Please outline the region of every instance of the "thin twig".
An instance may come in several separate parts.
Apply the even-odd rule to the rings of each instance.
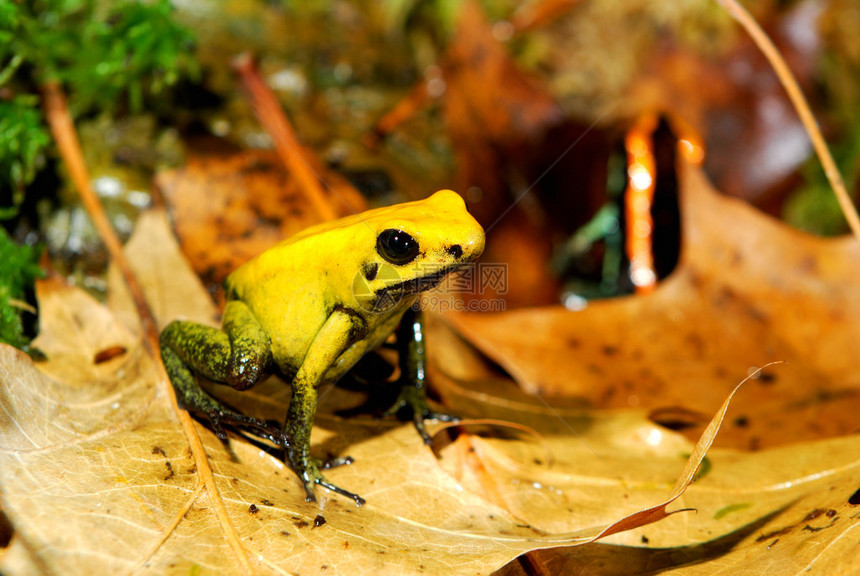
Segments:
[[[794,106],[811,140],[813,147],[821,162],[850,228],[856,238],[860,241],[860,218],[848,192],[834,160],[828,148],[813,114],[795,78],[777,48],[751,15],[735,0],[717,0],[747,32],[771,64]]]
[[[426,79],[422,78],[415,84],[407,95],[403,98],[388,112],[377,122],[373,128],[371,135],[368,139],[368,143],[374,146],[378,143],[378,140],[385,137],[399,126],[414,116],[425,104],[429,100],[430,96]]]
[[[55,82],[48,82],[43,87],[45,113],[54,139],[84,206],[107,249],[112,261],[117,265],[130,292],[142,324],[144,345],[153,357],[157,357],[158,345],[158,331],[154,317],[142,290],[124,254],[121,243],[109,221],[100,200],[92,188],[90,175],[84,159],[79,140],[61,86]]]
[[[302,153],[303,148],[297,138],[276,97],[262,79],[258,71],[253,58],[250,54],[244,54],[234,59],[233,66],[248,92],[260,122],[272,137],[277,152],[285,166],[299,182],[301,190],[305,193],[320,217],[327,221],[336,219],[337,215],[324,193],[324,186],[319,177],[306,161]]]

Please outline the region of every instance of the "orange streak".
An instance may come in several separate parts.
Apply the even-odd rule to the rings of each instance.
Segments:
[[[626,233],[626,250],[630,263],[629,273],[637,293],[649,293],[655,288],[657,280],[653,259],[652,246],[653,220],[651,213],[656,179],[656,168],[653,147],[652,134],[657,124],[657,118],[652,114],[640,118],[625,136],[625,147],[627,154],[627,166],[628,184],[625,195]]]

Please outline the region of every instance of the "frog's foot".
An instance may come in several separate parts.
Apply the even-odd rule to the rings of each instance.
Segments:
[[[229,426],[247,431],[255,436],[269,441],[282,448],[287,448],[289,444],[289,439],[279,426],[254,417],[247,416],[235,410],[228,408],[198,388],[191,398],[186,395],[180,395],[179,401],[182,406],[208,421],[219,439],[223,441],[227,441],[227,434],[224,427]]]
[[[226,440],[227,436],[223,426],[225,425],[244,430],[257,437],[271,442],[281,448],[288,448],[290,440],[281,430],[279,426],[257,418],[247,416],[236,411],[222,407],[222,409],[211,412],[202,413],[209,421],[219,439]]]
[[[428,404],[424,391],[409,385],[405,385],[393,405],[385,412],[386,416],[396,415],[407,419],[410,413],[413,424],[425,444],[432,445],[432,439],[426,429],[425,420],[435,420],[443,422],[458,422],[459,418],[453,415],[431,410]]]
[[[316,458],[307,458],[304,467],[299,463],[292,464],[304,486],[306,494],[306,501],[311,502],[317,501],[314,492],[314,488],[318,485],[331,491],[338,494],[354,500],[357,506],[362,506],[366,501],[356,493],[350,492],[335,485],[330,482],[324,477],[320,471],[322,469],[331,469],[340,466],[352,464],[354,460],[350,456],[337,458],[324,462]],[[292,451],[288,451],[289,457],[293,457]]]

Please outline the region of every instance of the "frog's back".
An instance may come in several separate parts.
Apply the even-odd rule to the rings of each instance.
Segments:
[[[386,292],[385,282],[415,280],[440,269],[444,275],[458,265],[474,260],[483,248],[483,231],[468,213],[461,197],[452,191],[441,191],[424,200],[380,208],[311,227],[279,243],[238,268],[227,279],[228,298],[245,301],[271,339],[274,357],[283,368],[299,366],[314,337],[336,308],[347,309],[366,322],[368,330],[395,325],[398,317],[414,298],[404,298],[395,309],[380,312],[375,302],[357,301],[357,293],[371,300]],[[378,251],[377,240],[381,232],[392,229],[407,230],[422,249],[408,263],[387,263]],[[357,282],[369,282],[357,290]]]

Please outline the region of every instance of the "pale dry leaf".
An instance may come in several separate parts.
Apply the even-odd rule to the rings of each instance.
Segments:
[[[856,492],[860,483],[860,468],[856,463],[849,467],[835,468],[816,481],[817,488],[761,519],[750,522],[737,530],[699,544],[676,547],[666,547],[651,540],[651,528],[663,529],[670,526],[677,532],[683,532],[685,525],[672,526],[674,522],[693,517],[678,515],[650,527],[638,530],[638,547],[597,544],[574,551],[562,548],[537,552],[530,558],[550,574],[577,574],[585,571],[594,576],[618,576],[630,574],[670,574],[680,576],[750,576],[762,574],[789,576],[804,574],[839,575],[857,574],[860,569],[856,560],[860,551],[860,505],[856,504]],[[725,515],[716,514],[716,518],[704,510],[699,510],[694,518],[703,517],[717,525],[734,514],[745,511],[743,499],[738,499],[731,512],[723,508]],[[512,564],[498,576],[513,576],[521,574]],[[829,452],[831,440],[815,445]],[[748,497],[757,499],[756,486],[752,486]],[[692,497],[695,484],[688,494]]]

